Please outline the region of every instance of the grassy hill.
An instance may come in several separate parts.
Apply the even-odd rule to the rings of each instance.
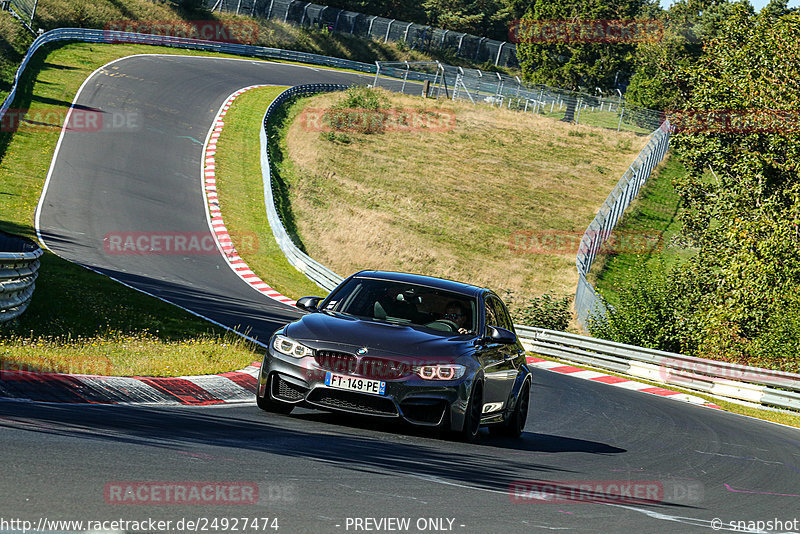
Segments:
[[[281,149],[276,171],[289,193],[290,210],[283,213],[289,229],[297,233],[301,246],[312,256],[343,276],[364,268],[403,270],[457,279],[511,292],[519,305],[544,293],[560,296],[572,296],[576,285],[575,256],[577,242],[603,200],[647,140],[643,137],[585,126],[571,125],[543,117],[460,102],[427,100],[380,91],[386,109],[404,109],[423,116],[446,115],[456,118],[452,130],[384,131],[380,133],[319,132],[302,119],[309,110],[328,109],[346,96],[342,93],[326,94],[300,100],[287,109],[278,142]],[[219,172],[242,164],[220,154],[217,159]],[[246,118],[233,110],[227,116],[226,129]],[[245,171],[225,180],[249,180]],[[256,91],[241,98],[256,100]],[[224,182],[220,187],[221,198],[225,198]]]

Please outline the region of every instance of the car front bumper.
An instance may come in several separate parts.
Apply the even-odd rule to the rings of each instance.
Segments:
[[[446,381],[438,380],[425,380],[415,375],[392,379],[383,379],[386,383],[384,395],[357,392],[330,387],[325,384],[325,374],[330,370],[319,366],[314,358],[309,356],[298,359],[280,354],[270,346],[259,375],[258,395],[286,403],[327,410],[379,417],[401,419],[415,425],[428,426],[443,426],[457,431],[462,428],[469,396],[474,377],[468,368],[464,376],[457,380]],[[373,379],[378,377],[363,377]]]

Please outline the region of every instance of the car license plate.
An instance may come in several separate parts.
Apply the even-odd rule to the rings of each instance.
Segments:
[[[386,382],[382,381],[355,377],[335,374],[330,372],[326,372],[325,381],[325,385],[333,388],[374,394],[379,395],[385,395],[385,390]]]

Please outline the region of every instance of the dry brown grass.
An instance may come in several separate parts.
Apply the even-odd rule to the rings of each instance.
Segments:
[[[350,142],[333,141],[295,121],[287,132],[286,145],[291,163],[288,169],[292,206],[302,241],[311,256],[343,275],[367,268],[418,272],[513,291],[518,298],[543,294],[572,295],[577,282],[574,251],[519,252],[509,245],[523,233],[557,230],[582,234],[610,190],[644,145],[646,138],[585,126],[570,125],[547,118],[452,101],[435,101],[386,93],[393,107],[450,111],[456,114],[456,128],[447,132],[425,131],[366,134],[347,133]],[[342,94],[326,94],[305,101],[303,107],[326,108],[342,98]]]

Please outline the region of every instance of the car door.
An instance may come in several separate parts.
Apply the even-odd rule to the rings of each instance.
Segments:
[[[489,327],[499,327],[514,331],[510,316],[499,298],[489,293],[484,300],[485,314],[485,323],[484,330],[485,341],[484,350],[485,372],[484,415],[495,413],[507,408],[506,404],[511,393],[516,378],[519,371],[517,361],[520,348],[517,344],[502,344],[494,341],[490,338]]]

